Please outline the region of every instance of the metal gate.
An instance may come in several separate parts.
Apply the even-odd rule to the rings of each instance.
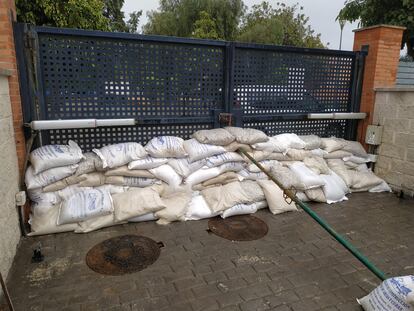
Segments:
[[[350,139],[355,138],[356,122],[347,120],[308,120],[308,113],[339,112],[358,112],[365,52],[355,52],[300,48],[181,38],[31,26],[24,24],[15,24],[15,38],[20,77],[24,118],[25,124],[34,120],[135,118],[137,122],[136,126],[65,129],[42,131],[41,143],[66,143],[68,139],[74,139],[85,150],[117,142],[135,141],[145,143],[156,135],[175,135],[187,138],[196,130],[218,127],[231,118],[235,125],[260,129],[271,135],[283,132],[293,132],[299,134],[333,135]]]

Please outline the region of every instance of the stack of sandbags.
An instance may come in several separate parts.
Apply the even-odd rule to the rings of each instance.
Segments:
[[[66,231],[87,232],[116,224],[156,220],[160,224],[167,224],[174,221],[196,220],[220,215],[224,218],[240,214],[249,214],[266,207],[274,214],[296,210],[295,205],[286,203],[282,190],[252,163],[235,151],[240,147],[248,152],[277,178],[286,189],[294,189],[301,200],[333,203],[345,200],[347,192],[360,191],[389,191],[388,185],[369,170],[366,164],[370,159],[360,144],[336,138],[321,138],[315,135],[299,136],[289,133],[269,137],[260,130],[229,127],[216,129],[196,131],[188,141],[172,136],[153,137],[145,147],[133,142],[110,145],[83,154],[75,142],[71,142],[66,146],[44,146],[32,151],[30,158],[31,164],[26,173],[26,183],[30,198],[33,202],[31,215],[32,235]]]

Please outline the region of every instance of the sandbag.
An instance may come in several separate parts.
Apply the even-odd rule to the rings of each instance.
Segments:
[[[311,151],[299,149],[289,149],[286,154],[288,156],[288,160],[295,161],[302,161],[306,158],[309,157],[313,156],[312,155]]]
[[[330,170],[325,160],[319,157],[309,157],[304,159],[303,163],[316,174],[318,175],[321,174],[329,174],[330,172]]]
[[[370,162],[370,158],[368,157],[362,157],[351,155],[347,155],[349,156],[343,157],[343,160],[346,162],[350,162],[354,164],[364,164]]]
[[[291,133],[283,133],[285,134],[280,134],[273,137],[277,143],[279,147],[279,148],[287,150],[292,148],[293,149],[304,149],[306,145],[306,143],[301,139],[300,139],[298,135]],[[279,151],[282,152],[284,151]]]
[[[238,204],[224,211],[220,216],[224,219],[232,216],[239,215],[252,214],[256,212],[260,209],[264,208],[268,206],[267,202],[264,199],[264,201],[252,203],[253,204]]]
[[[342,159],[347,157],[351,157],[349,156],[353,155],[349,152],[342,150],[335,150],[337,151],[330,152],[324,155],[323,156],[324,159]]]
[[[184,147],[189,157],[189,161],[192,162],[210,157],[211,156],[226,152],[225,148],[223,146],[219,146],[207,144],[203,144],[199,142],[195,139],[189,139],[184,142]]]
[[[75,184],[86,179],[86,176],[82,175],[84,176],[71,175],[73,176],[70,176],[61,180],[57,181],[42,188],[42,191],[45,192],[53,192],[61,190],[68,186]]]
[[[113,213],[107,215],[95,217],[78,223],[78,227],[75,229],[75,233],[86,233],[94,231],[103,228],[109,227],[115,225],[121,224],[127,222],[117,222],[114,217]]]
[[[67,200],[72,196],[77,193],[87,190],[91,190],[94,188],[88,187],[80,187],[76,184],[75,184],[64,188],[64,189],[54,192],[60,197],[61,201],[63,201]]]
[[[83,159],[77,164],[79,165],[75,173],[75,175],[80,175],[89,173],[97,171],[101,172],[104,171],[102,159],[95,153],[93,152],[88,152],[83,154]]]
[[[352,141],[344,140],[342,141],[346,144],[345,145],[342,149],[343,150],[351,153],[352,155],[363,158],[366,158],[368,155],[364,148],[359,142],[355,141]]]
[[[43,193],[42,188],[37,188],[33,189],[27,190],[28,196],[32,202],[35,202],[41,204],[51,204],[53,205],[61,202],[61,198],[58,194],[58,192],[44,192]]]
[[[213,212],[220,212],[240,203],[249,204],[260,201],[263,201],[265,198],[263,192],[260,187],[256,182],[250,181],[243,182],[235,182],[227,184],[223,186],[206,189],[200,192]]]
[[[365,311],[410,311],[414,310],[414,276],[412,275],[390,278],[384,281],[368,295],[362,298],[357,300]]]
[[[244,169],[239,172],[238,173],[241,178],[240,180],[245,180],[243,179],[249,180],[253,180],[268,179],[268,177],[265,173],[261,171],[257,172],[252,172],[246,169]]]
[[[96,189],[104,191],[108,191],[111,195],[114,194],[118,193],[122,193],[128,190],[128,187],[120,186],[122,185],[104,184],[106,185],[102,185],[94,188]]]
[[[280,182],[284,189],[298,189],[303,190],[306,188],[305,186],[299,179],[288,167],[280,166],[278,167],[271,167],[271,174]]]
[[[282,140],[282,142],[277,139],[277,137],[269,137],[269,140],[265,142],[260,142],[252,145],[252,148],[256,150],[262,151],[273,152],[284,153],[286,152],[288,148],[288,144],[285,144]]]
[[[307,198],[311,201],[323,203],[326,203],[327,201],[325,194],[322,187],[317,187],[319,188],[315,188],[304,190],[304,192]]]
[[[234,172],[226,172],[221,174],[216,177],[209,179],[203,182],[202,185],[205,187],[217,184],[224,184],[229,183],[229,181],[233,182],[238,180],[238,175]]]
[[[206,165],[206,159],[202,159],[197,161],[191,162],[190,162],[188,157],[184,157],[186,158],[180,158],[176,159],[172,158],[168,161],[168,165],[170,165],[180,176],[184,178],[187,177],[194,172]]]
[[[53,168],[71,165],[77,163],[83,158],[82,151],[78,145],[73,141],[69,139],[68,145],[48,145],[42,146],[38,148],[31,152],[29,158],[33,171],[35,175],[46,170]]]
[[[384,180],[383,182],[378,185],[371,188],[368,191],[372,193],[387,192],[392,192],[392,190],[389,186]]]
[[[299,192],[296,192],[296,196],[300,201],[304,202],[308,202],[311,200],[306,196],[305,192],[301,191],[297,191]],[[310,191],[313,190],[315,189],[310,189]]]
[[[285,200],[283,196],[283,190],[278,187],[273,181],[269,180],[259,180],[257,183],[259,184],[263,192],[269,207],[269,210],[274,214],[278,214],[290,211],[296,211],[297,209],[295,203],[288,204]]]
[[[52,209],[56,207],[56,204],[54,204],[46,202],[36,203],[38,202],[32,202],[30,209],[31,213],[35,216],[41,216],[45,214],[51,210]]]
[[[34,171],[32,166],[29,166],[26,171],[25,177],[25,181],[27,189],[29,190],[46,186],[60,180],[73,174],[76,170],[78,165],[76,164],[66,166],[56,167],[45,170],[35,175]]]
[[[329,153],[325,150],[318,148],[316,149],[310,150],[310,151],[313,156],[322,157],[322,158]]]
[[[172,167],[167,164],[163,165],[149,170],[155,177],[163,181],[168,184],[169,187],[173,189],[177,189],[180,185],[182,181],[182,177],[176,173],[176,172]]]
[[[234,136],[236,141],[242,144],[246,144],[251,145],[261,142],[264,142],[269,140],[268,136],[263,132],[259,130],[250,128],[230,127],[225,127],[225,130],[229,132],[230,134]]]
[[[228,162],[216,167],[208,168],[203,168],[198,170],[187,177],[184,182],[187,185],[191,187],[218,176],[223,173],[232,171],[233,172],[237,172],[243,169],[243,164],[239,162]]]
[[[140,170],[136,169],[130,170],[126,165],[120,167],[114,168],[109,170],[104,173],[105,176],[120,176],[137,177],[154,178],[154,175],[148,170]]]
[[[125,186],[132,187],[145,187],[150,186],[158,182],[159,182],[159,180],[155,178],[139,177],[117,176],[107,176],[105,180],[106,184],[111,185]]]
[[[347,200],[347,197],[345,196],[346,192],[344,191],[344,187],[346,187],[345,183],[340,179],[338,175],[336,175],[332,170],[331,174],[321,174],[320,176],[323,180],[326,183],[322,186],[325,195],[326,201],[326,203],[330,204]]]
[[[326,151],[330,153],[331,152],[333,152],[337,150],[344,149],[342,148],[346,145],[344,141],[341,140],[334,137],[330,137],[332,138],[321,138],[322,142],[322,148]]]
[[[205,144],[209,144],[223,146],[227,145],[231,143],[235,140],[235,137],[230,133],[226,130],[222,128],[214,128],[216,129],[202,130],[196,131],[196,132],[192,134],[192,138],[196,138],[198,142]]]
[[[276,168],[282,165],[281,164],[279,161],[275,160],[261,160],[263,161],[259,161],[259,164],[265,168],[266,170],[270,170],[274,167]],[[245,168],[249,171],[255,173],[261,172],[261,168],[260,170],[254,163],[251,163]]]
[[[64,232],[68,232],[73,231],[78,228],[78,224],[74,223],[62,225],[57,225],[57,221],[60,208],[59,204],[55,206],[44,213],[38,214],[30,214],[29,224],[31,225],[31,231],[27,236],[33,236]]]
[[[326,161],[330,169],[334,171],[346,184],[349,188],[353,185],[355,178],[355,171],[347,168],[345,165],[343,160],[339,159],[330,159]]]
[[[224,146],[223,146],[227,152],[235,152],[239,149],[242,149],[246,151],[247,152],[252,152],[253,150],[251,146],[247,144],[242,144],[236,141],[233,142],[228,145]]]
[[[220,212],[213,212],[209,207],[203,196],[198,194],[192,197],[190,202],[187,208],[187,210],[184,216],[185,221],[192,220],[199,220],[214,217],[220,214]]]
[[[354,177],[353,182],[350,188],[351,192],[366,191],[371,188],[377,186],[383,182],[383,180],[375,175],[372,171],[362,172],[354,171]]]
[[[157,222],[157,224],[165,225],[170,223],[176,221],[184,220],[184,216],[186,212],[188,204],[190,203],[192,197],[191,192],[183,191],[178,191],[180,192],[175,192],[161,198],[165,206],[165,208],[159,211],[155,212],[156,217],[160,219]]]
[[[226,152],[224,153],[223,153],[211,156],[206,159],[206,165],[209,167],[213,167],[221,165],[228,162],[243,162],[244,158],[239,154],[235,152]]]
[[[151,169],[162,165],[167,163],[168,162],[168,158],[156,158],[151,156],[147,156],[147,157],[133,161],[128,164],[128,169],[132,170],[133,169],[137,169],[142,170]]]
[[[320,137],[316,135],[300,135],[298,136],[304,143],[305,141],[304,149],[308,150],[312,150],[320,148],[322,145],[322,141]]]
[[[158,217],[154,214],[156,213],[148,213],[143,215],[129,219],[128,222],[142,222],[153,221],[158,220]]]
[[[187,155],[183,145],[184,141],[183,139],[178,137],[172,136],[158,136],[160,137],[155,137],[150,140],[145,147],[146,150],[151,156],[159,158],[168,158],[172,157],[179,158],[184,157]]]
[[[59,225],[78,222],[101,216],[112,214],[114,210],[110,193],[108,191],[104,191],[100,189],[91,189],[83,191],[77,193],[61,203],[57,224]]]
[[[135,188],[123,193],[115,194],[112,196],[114,205],[115,213],[115,221],[121,221],[130,219],[139,216],[152,212],[155,212],[164,208],[165,208],[165,204],[162,201],[158,192],[150,187],[144,188]]]
[[[322,178],[321,178],[306,166],[303,162],[297,162],[290,165],[289,164],[289,169],[296,175],[300,182],[304,185],[305,189],[307,189],[316,188],[324,185],[324,182]]]
[[[102,168],[112,168],[122,166],[132,161],[145,157],[147,154],[145,150],[141,144],[134,142],[128,142],[126,143],[122,143],[110,145],[103,147],[99,149],[93,149],[92,151],[97,154],[102,161]]]

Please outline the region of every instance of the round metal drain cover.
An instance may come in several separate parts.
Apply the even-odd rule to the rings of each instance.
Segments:
[[[89,267],[96,272],[107,275],[119,275],[136,272],[144,269],[155,262],[158,258],[160,254],[160,244],[149,238],[143,236],[131,235],[125,235],[106,240],[96,245],[88,251],[86,258],[86,262]]]
[[[229,240],[238,241],[247,241],[256,240],[261,238],[266,235],[268,231],[268,227],[266,223],[260,219],[256,217],[249,215],[238,215],[224,219],[217,217],[209,220],[208,224],[209,228],[209,231],[221,237]]]

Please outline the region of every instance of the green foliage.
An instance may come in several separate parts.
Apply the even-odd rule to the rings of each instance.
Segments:
[[[237,34],[239,22],[244,13],[245,7],[242,0],[160,0],[160,5],[159,10],[148,13],[149,22],[143,28],[145,34],[156,34],[185,37],[191,37],[196,35],[206,35],[206,29],[202,30],[203,27],[207,27],[207,32],[211,32],[215,39],[234,40]],[[202,16],[203,11],[208,14]]]
[[[403,26],[407,28],[403,35],[402,47],[407,44],[407,51],[409,55],[414,56],[413,48],[409,38],[414,36],[414,0],[347,0],[344,7],[340,12],[337,19],[343,19],[351,22],[359,20],[360,22],[360,26],[364,27],[381,24],[387,24],[399,26]]]
[[[124,14],[122,8],[125,0],[16,0],[16,8],[18,21],[38,25],[69,28],[87,29],[109,31],[132,32],[136,32],[139,21],[142,11],[135,12],[131,13],[128,22],[124,22]]]
[[[199,19],[194,23],[194,30],[192,34],[192,37],[204,39],[219,39],[219,36],[217,32],[215,20],[212,19],[209,13],[205,11],[201,11]]]
[[[324,47],[320,39],[320,34],[315,34],[309,25],[307,25],[309,18],[302,13],[303,9],[296,4],[292,6],[288,6],[282,3],[277,3],[275,9],[267,2],[263,2],[259,5],[254,5],[249,13],[244,17],[238,40],[242,41],[260,43],[265,43],[316,48],[322,48]]]

